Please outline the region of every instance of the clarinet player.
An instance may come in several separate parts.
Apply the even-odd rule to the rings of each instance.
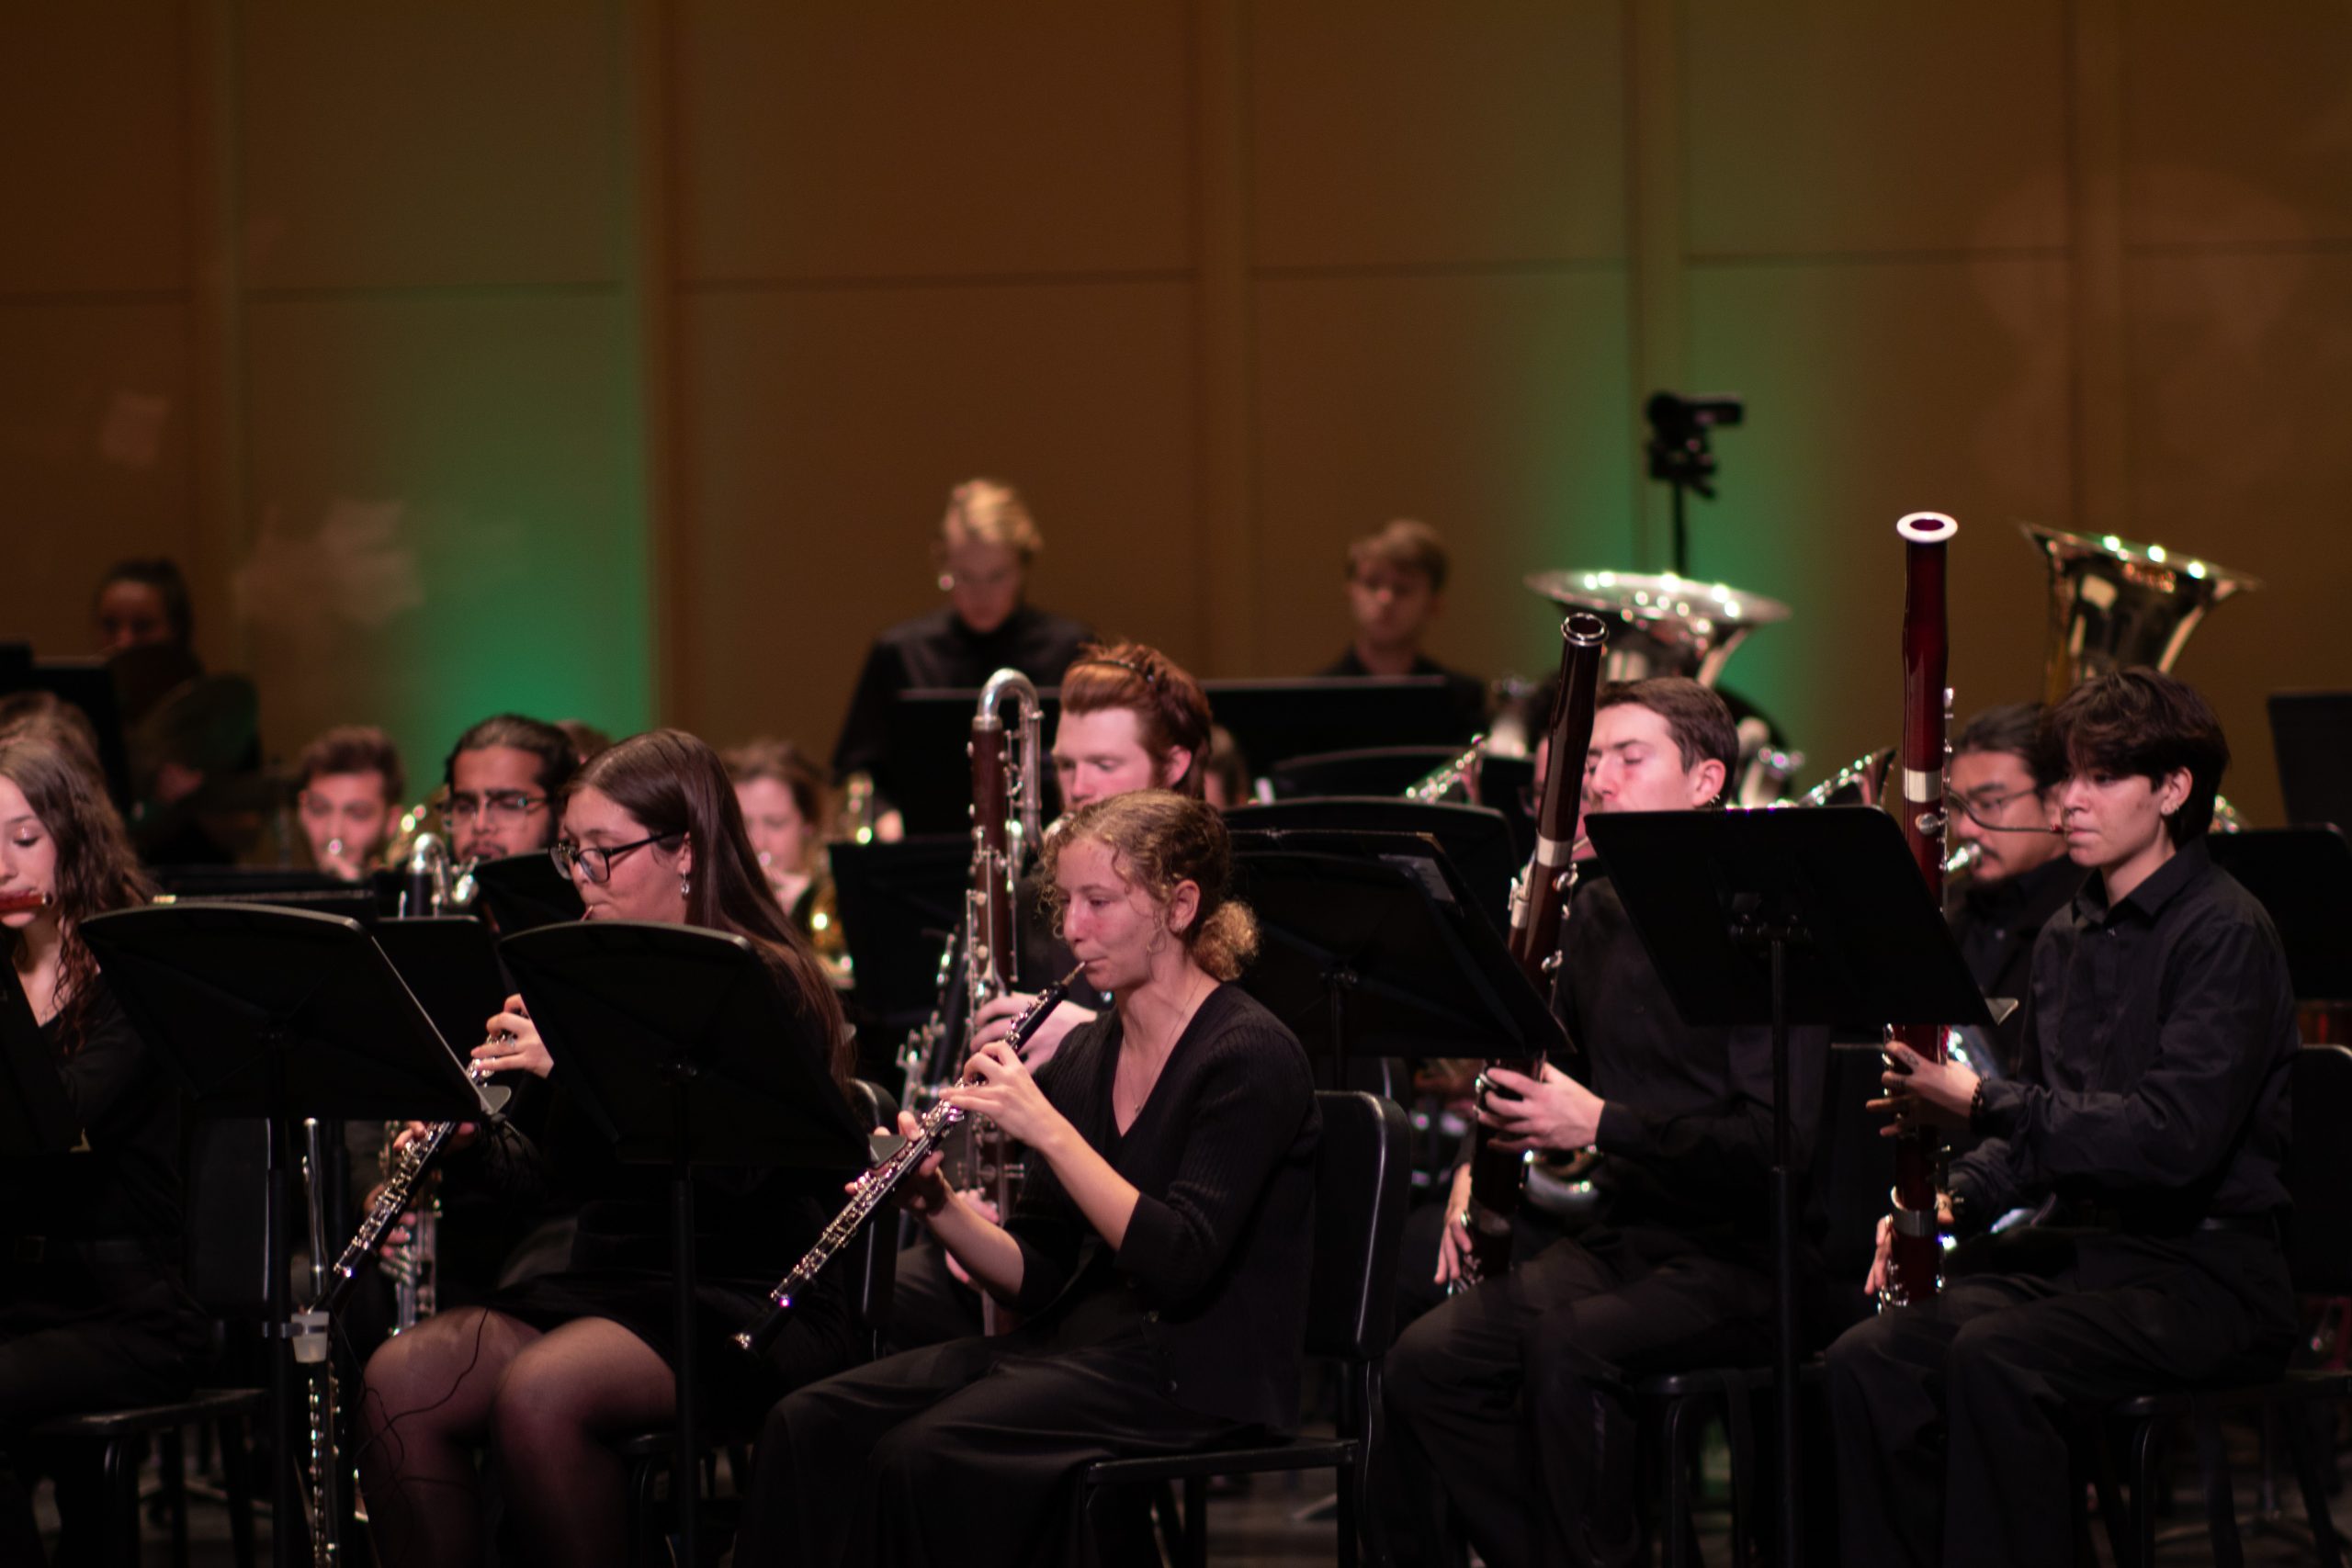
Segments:
[[[1262,1430],[1287,1430],[1296,1420],[1318,1125],[1306,1056],[1295,1036],[1233,982],[1256,942],[1250,914],[1226,893],[1230,856],[1221,819],[1206,804],[1154,789],[1084,807],[1049,841],[1045,862],[1062,930],[1091,985],[1114,996],[1115,1006],[1069,1036],[1036,1076],[1001,1042],[980,1046],[967,1066],[981,1081],[948,1096],[1028,1145],[1032,1173],[1008,1225],[990,1222],[948,1188],[930,1161],[900,1199],[984,1287],[1022,1314],[1022,1327],[902,1353],[790,1394],[768,1416],[737,1562],[743,1568],[785,1564],[1023,1564],[1084,1560],[1066,1524],[1072,1473],[1102,1458],[1182,1450]]]

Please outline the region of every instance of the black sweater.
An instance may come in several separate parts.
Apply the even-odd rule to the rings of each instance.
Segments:
[[[1321,1132],[1308,1063],[1296,1036],[1237,986],[1225,984],[1196,1010],[1132,1125],[1120,1135],[1112,1109],[1112,1086],[1123,1031],[1115,1010],[1072,1033],[1037,1079],[1049,1100],[1140,1194],[1116,1257],[1099,1266],[1100,1237],[1043,1160],[1035,1159],[1008,1229],[1022,1249],[1024,1274],[1015,1304],[1046,1337],[1082,1302],[1115,1291],[1130,1292],[1168,1396],[1201,1413],[1286,1431],[1296,1422],[1314,1230],[1315,1151]]]

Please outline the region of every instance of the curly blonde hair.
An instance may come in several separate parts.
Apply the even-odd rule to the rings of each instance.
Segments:
[[[1072,816],[1046,840],[1041,864],[1046,908],[1058,934],[1067,901],[1055,878],[1059,858],[1074,842],[1099,842],[1112,852],[1114,868],[1128,886],[1141,889],[1164,913],[1181,883],[1190,881],[1200,890],[1197,915],[1184,930],[1171,932],[1203,970],[1220,981],[1237,978],[1259,949],[1258,923],[1247,905],[1229,896],[1230,846],[1221,814],[1203,801],[1159,789],[1135,792],[1091,803]]]

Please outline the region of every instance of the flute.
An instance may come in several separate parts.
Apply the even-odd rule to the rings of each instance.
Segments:
[[[786,1276],[769,1293],[769,1308],[753,1326],[733,1337],[740,1348],[763,1353],[780,1332],[792,1307],[827,1266],[934,1150],[946,1131],[966,1116],[964,1110],[942,1099],[922,1116],[916,1132],[893,1154],[868,1168],[855,1182],[848,1202]],[[1016,1057],[1083,973],[1082,964],[1044,989],[1013,1025],[1005,1041]],[[983,1081],[967,1074],[956,1087],[968,1087]]]

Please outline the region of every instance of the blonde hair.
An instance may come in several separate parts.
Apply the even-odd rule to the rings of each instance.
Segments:
[[[1248,906],[1229,896],[1230,846],[1221,814],[1203,801],[1161,789],[1133,792],[1090,804],[1072,816],[1046,842],[1041,864],[1046,904],[1058,934],[1066,903],[1055,877],[1060,853],[1080,840],[1098,842],[1112,852],[1114,869],[1129,886],[1140,888],[1164,911],[1182,881],[1192,881],[1199,890],[1198,912],[1185,931],[1172,933],[1202,969],[1220,981],[1237,978],[1259,949],[1258,925]]]
[[[968,540],[1004,547],[1014,551],[1024,565],[1043,550],[1042,536],[1025,502],[1012,487],[992,479],[975,478],[955,487],[940,525],[941,547],[949,550]]]
[[[1441,535],[1428,524],[1413,519],[1396,519],[1376,531],[1353,540],[1348,547],[1348,579],[1354,581],[1371,564],[1385,564],[1395,570],[1422,574],[1433,592],[1442,592],[1449,572],[1449,557]]]

